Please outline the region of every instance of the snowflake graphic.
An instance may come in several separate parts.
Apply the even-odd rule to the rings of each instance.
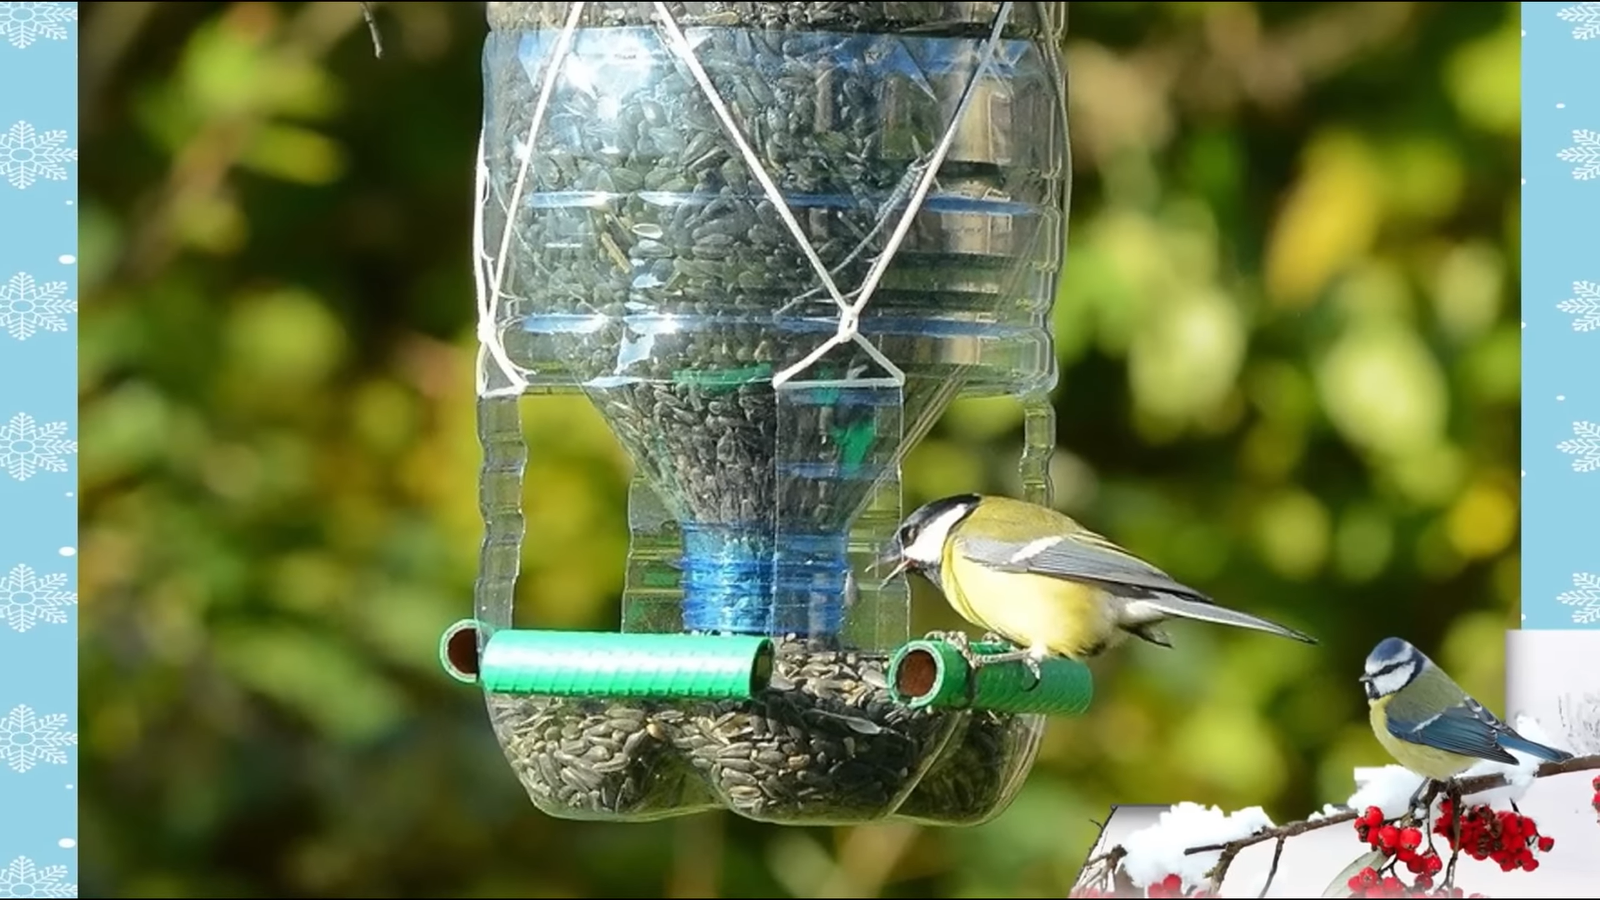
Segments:
[[[1578,180],[1583,181],[1600,178],[1600,132],[1585,129],[1573,130],[1573,146],[1559,151],[1557,155],[1562,161],[1574,164],[1573,177]]]
[[[26,632],[40,622],[63,624],[67,622],[65,608],[78,602],[76,593],[63,590],[67,583],[67,575],[53,574],[41,577],[29,566],[19,563],[6,576],[0,576],[0,617],[16,632]]]
[[[1573,470],[1582,473],[1600,470],[1600,423],[1581,421],[1573,423],[1574,438],[1558,442],[1557,447],[1561,452],[1575,457],[1572,463]]]
[[[1600,2],[1582,2],[1572,6],[1563,8],[1557,12],[1558,19],[1574,24],[1572,35],[1575,40],[1587,40],[1600,38]]]
[[[18,273],[0,286],[0,331],[8,332],[16,340],[25,340],[41,330],[58,332],[67,330],[66,314],[76,312],[77,302],[65,296],[68,289],[68,282],[58,281],[39,284],[27,273]]]
[[[1562,604],[1574,607],[1571,618],[1575,624],[1584,625],[1600,622],[1600,575],[1592,573],[1577,573],[1572,576],[1573,588],[1558,595],[1557,600]]]
[[[28,47],[37,39],[65,40],[69,36],[66,24],[77,20],[76,4],[52,2],[0,2],[0,36],[19,49]]]
[[[28,122],[18,121],[5,132],[0,134],[0,176],[18,189],[25,189],[41,178],[49,180],[66,180],[68,176],[65,163],[77,160],[77,149],[62,146],[69,136],[65,130],[53,130],[40,133]]]
[[[1575,316],[1572,326],[1574,331],[1586,332],[1600,329],[1600,283],[1581,281],[1573,283],[1574,297],[1561,302],[1556,306],[1560,311]]]
[[[20,704],[0,719],[0,758],[16,772],[26,772],[39,763],[66,765],[69,759],[64,748],[76,745],[78,738],[76,733],[63,730],[68,718],[65,714],[37,716],[31,708]]]
[[[24,413],[17,413],[4,425],[0,425],[0,471],[6,471],[16,480],[25,481],[40,471],[63,472],[68,469],[63,457],[77,452],[77,442],[62,438],[67,430],[67,422],[46,423],[42,427],[30,416]]]
[[[0,897],[33,897],[66,898],[76,897],[78,893],[77,885],[66,881],[68,870],[64,865],[52,865],[38,868],[29,857],[19,856],[0,870]]]

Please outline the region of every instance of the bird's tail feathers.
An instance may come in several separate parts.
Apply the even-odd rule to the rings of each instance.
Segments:
[[[1142,612],[1155,612],[1164,617],[1175,617],[1255,630],[1277,635],[1310,644],[1317,644],[1316,639],[1300,632],[1259,617],[1213,604],[1164,594],[1158,596],[1131,601],[1127,605],[1126,611],[1137,617]]]
[[[1527,739],[1519,735],[1513,734],[1503,734],[1498,736],[1497,743],[1504,749],[1523,753],[1550,762],[1564,762],[1573,758],[1572,753],[1547,746]]]

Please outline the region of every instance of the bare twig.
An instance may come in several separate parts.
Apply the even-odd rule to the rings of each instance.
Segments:
[[[1452,852],[1443,879],[1443,887],[1448,890],[1454,887],[1454,877],[1461,848],[1462,808],[1462,791],[1458,788],[1453,787],[1448,790],[1451,808]]]
[[[1080,880],[1092,881],[1098,878],[1104,878],[1109,882],[1113,879],[1118,866],[1128,853],[1122,845],[1116,845],[1108,851],[1091,858],[1084,865],[1080,873]],[[1098,869],[1102,871],[1093,877],[1088,874]]]
[[[1258,898],[1265,898],[1269,892],[1279,868],[1281,858],[1287,838],[1281,837],[1277,840],[1271,865],[1265,883],[1258,894]]]
[[[1357,810],[1345,810],[1323,818],[1302,820],[1258,831],[1248,836],[1231,841],[1193,847],[1185,851],[1186,855],[1221,851],[1218,863],[1207,873],[1214,892],[1219,889],[1233,861],[1245,848],[1271,840],[1282,842],[1292,837],[1355,820],[1363,813]],[[1459,848],[1459,816],[1461,812],[1460,798],[1507,786],[1509,783],[1503,775],[1491,774],[1456,781],[1446,788],[1454,799],[1456,843]],[[1571,758],[1560,763],[1544,763],[1535,770],[1534,777],[1540,778],[1580,771],[1600,769],[1600,754]],[[1426,795],[1426,809],[1430,809],[1434,798],[1439,794],[1440,785],[1431,785]],[[1120,845],[1102,856],[1107,856],[1120,849]]]
[[[374,3],[363,0],[359,4],[361,8],[363,17],[367,25],[375,56],[380,59],[383,57],[383,44],[379,28],[376,22],[373,10]]]

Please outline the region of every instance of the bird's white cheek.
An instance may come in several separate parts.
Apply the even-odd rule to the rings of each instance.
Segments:
[[[926,531],[904,549],[905,556],[914,561],[925,564],[933,564],[939,562],[942,558],[943,544],[943,534]]]
[[[1379,696],[1384,696],[1393,694],[1401,690],[1408,682],[1409,672],[1402,670],[1383,675],[1374,680],[1373,686]]]

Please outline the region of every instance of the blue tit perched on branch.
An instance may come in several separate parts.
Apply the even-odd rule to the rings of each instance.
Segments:
[[[1444,782],[1460,775],[1480,760],[1516,765],[1519,761],[1507,751],[1513,750],[1555,763],[1572,758],[1572,754],[1525,739],[1469,695],[1417,648],[1401,639],[1390,636],[1376,645],[1367,658],[1361,680],[1369,703],[1371,724],[1378,741],[1393,758],[1405,768],[1432,781]]]
[[[1014,652],[975,657],[958,636],[950,636],[974,667],[1002,662],[1023,661],[1037,680],[1042,660],[1053,655],[1084,661],[1120,644],[1130,635],[1163,647],[1172,646],[1159,624],[1170,619],[1189,619],[1258,630],[1313,644],[1316,639],[1261,618],[1228,609],[1055,510],[1011,498],[963,494],[932,501],[906,516],[878,565],[891,568],[888,578],[911,570],[934,584],[961,617],[1020,648]]]

